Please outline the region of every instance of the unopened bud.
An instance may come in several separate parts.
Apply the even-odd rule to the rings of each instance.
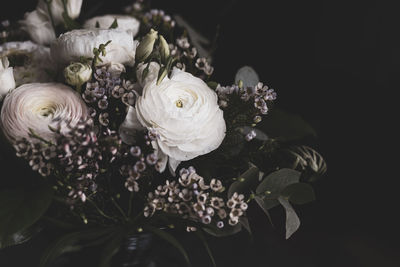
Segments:
[[[145,61],[150,55],[152,53],[154,46],[154,44],[158,37],[158,32],[151,29],[149,33],[144,37],[137,48],[135,58],[135,60],[137,63]]]
[[[161,58],[163,63],[166,64],[170,55],[170,51],[169,46],[167,42],[164,37],[160,35],[159,37],[160,43],[160,48],[159,46]]]
[[[85,83],[91,79],[92,71],[91,67],[87,64],[83,64],[78,62],[70,64],[68,67],[67,66],[64,70],[64,76],[66,81],[69,85],[78,87],[79,88]]]

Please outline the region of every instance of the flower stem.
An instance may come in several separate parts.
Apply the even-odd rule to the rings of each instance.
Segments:
[[[123,216],[125,220],[128,220],[128,218],[125,213],[115,200],[112,196],[111,199],[111,200],[114,205],[119,211]]]
[[[115,221],[115,219],[110,216],[106,215],[95,203],[95,202],[90,199],[87,200],[95,207],[99,214],[108,219]]]

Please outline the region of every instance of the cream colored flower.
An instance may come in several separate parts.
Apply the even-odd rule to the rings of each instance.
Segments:
[[[63,0],[52,0],[50,4],[51,13],[53,17],[54,21],[56,25],[60,24],[64,22],[63,16],[62,15],[65,10],[64,9]],[[83,0],[67,0],[66,3],[66,10],[70,18],[75,19],[79,17]],[[49,14],[48,9],[46,2],[46,0],[39,0],[37,8],[38,11],[45,14]]]
[[[1,122],[3,131],[5,135],[11,142],[23,138],[31,139],[29,136],[30,129],[43,138],[49,140],[53,140],[55,134],[49,129],[49,125],[56,128],[61,121],[61,132],[67,132],[68,128],[64,122],[68,120],[73,127],[81,118],[87,117],[87,107],[79,95],[71,88],[62,84],[54,83],[33,83],[23,85],[13,90],[5,97],[1,113]]]
[[[36,43],[43,45],[48,45],[57,38],[51,22],[49,18],[46,14],[41,12],[35,9],[34,11],[26,13],[23,21],[21,21],[21,28],[28,33],[31,39]]]
[[[140,23],[138,20],[131,16],[123,15],[102,15],[104,16],[100,16],[94,17],[84,22],[83,28],[88,29],[93,29],[97,28],[96,26],[97,22],[100,29],[109,29],[115,20],[116,18],[118,26],[116,29],[122,30],[126,31],[134,37],[136,36],[139,31]]]
[[[201,155],[209,153],[219,147],[225,137],[226,125],[223,116],[223,112],[219,108],[217,94],[207,86],[204,81],[186,72],[174,68],[170,78],[165,78],[161,84],[157,86],[155,80],[145,85],[142,96],[139,97],[136,103],[136,115],[141,124],[148,129],[156,133],[157,139],[153,143],[153,147],[157,150],[168,156],[170,169],[174,171],[181,161],[186,161]],[[134,120],[131,117],[126,119]]]
[[[90,80],[92,73],[92,69],[89,64],[84,64],[77,62],[70,64],[69,66],[64,69],[64,76],[66,81],[69,85],[76,86],[79,88],[85,83]]]
[[[52,76],[49,73],[54,69],[54,64],[51,60],[50,53],[50,49],[44,46],[36,44],[30,41],[23,42],[10,42],[0,45],[0,57],[8,57],[10,64],[13,68],[14,77],[17,87],[25,83],[50,82],[54,80]]]
[[[62,34],[51,46],[51,54],[54,60],[61,64],[68,64],[74,61],[78,61],[80,57],[84,57],[88,58],[93,57],[93,49],[98,48],[101,44],[105,44],[109,41],[112,41],[105,48],[106,52],[106,56],[100,56],[103,62],[99,64],[116,63],[126,64],[132,66],[134,63],[136,47],[137,43],[133,39],[130,34],[124,31],[116,29],[110,29],[106,30],[100,29],[94,29],[90,30],[84,29],[80,30],[75,30]]]
[[[13,68],[9,66],[9,62],[7,57],[0,57],[0,100],[11,90],[15,88],[15,82],[13,72]]]

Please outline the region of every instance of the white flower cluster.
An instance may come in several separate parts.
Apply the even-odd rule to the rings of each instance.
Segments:
[[[196,222],[200,222],[207,225],[212,223],[219,228],[224,227],[226,221],[232,226],[236,225],[239,221],[240,216],[243,216],[248,207],[243,195],[234,193],[232,197],[225,202],[221,196],[225,189],[219,179],[212,179],[210,183],[206,184],[203,177],[199,176],[192,166],[187,169],[181,169],[178,182],[167,180],[165,185],[157,187],[156,191],[148,193],[148,204],[144,210],[145,217],[150,217],[157,211],[161,211],[172,214],[178,214],[185,218]]]

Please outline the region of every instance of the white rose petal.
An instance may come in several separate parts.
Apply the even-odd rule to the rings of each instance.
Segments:
[[[226,127],[222,111],[217,104],[218,98],[216,93],[207,86],[204,81],[186,72],[174,68],[170,79],[166,77],[161,84],[157,86],[155,80],[145,86],[143,90],[143,95],[139,97],[136,103],[136,115],[141,124],[147,128],[156,131],[158,136],[155,144],[153,147],[158,149],[168,156],[170,161],[169,166],[174,171],[180,162],[189,160],[201,155],[207,154],[219,147],[225,137]]]
[[[128,31],[127,32],[133,36],[131,37],[135,37],[139,31],[140,23],[138,20],[131,16],[123,15],[102,15],[104,16],[100,16],[94,17],[84,22],[83,28],[88,29],[95,29],[97,23],[99,24],[99,28],[102,29],[109,29],[109,28],[113,23],[116,18],[118,26],[116,29]]]
[[[0,46],[0,57],[7,56],[10,60],[14,57],[18,57],[23,61],[21,65],[13,66],[13,69],[16,85],[17,86],[27,83],[47,82],[51,82],[55,79],[49,75],[49,70],[51,70],[54,64],[51,60],[50,53],[50,49],[44,46],[36,44],[30,41],[26,41],[24,42],[9,42],[4,44]]]
[[[8,57],[0,57],[0,100],[11,90],[15,88],[15,82],[13,72],[13,68],[9,66],[9,62],[7,58]]]
[[[86,57],[90,58],[93,57],[93,49],[98,48],[101,44],[105,44],[109,41],[112,41],[105,47],[106,55],[99,57],[104,61],[100,64],[106,64],[111,62],[132,65],[134,65],[135,53],[137,42],[132,39],[131,35],[124,31],[116,29],[110,29],[106,30],[98,29],[89,30],[85,29],[75,30],[63,34],[55,41],[51,44],[51,54],[54,60],[61,64],[67,64],[71,62],[79,60],[80,57]]]
[[[56,39],[56,35],[49,17],[45,14],[36,10],[26,13],[23,21],[21,21],[21,28],[28,33],[32,40],[36,43],[43,45],[48,45]]]
[[[4,134],[11,141],[17,140],[23,138],[30,139],[29,134],[29,129],[31,129],[40,136],[48,140],[53,140],[54,134],[49,128],[49,126],[56,127],[61,122],[69,121],[72,126],[76,124],[81,119],[87,117],[87,107],[79,95],[69,87],[62,84],[54,83],[33,83],[23,85],[15,89],[5,97],[1,113],[1,122]],[[61,123],[61,132],[67,132],[68,128],[65,123]]]
[[[51,11],[54,21],[56,25],[60,24],[64,22],[63,16],[62,15],[65,10],[64,9],[63,0],[52,0],[50,4]],[[83,0],[67,0],[66,2],[66,6],[67,12],[70,18],[75,19],[79,17]],[[38,11],[42,13],[48,14],[48,8],[46,2],[46,0],[39,0],[37,8]]]

